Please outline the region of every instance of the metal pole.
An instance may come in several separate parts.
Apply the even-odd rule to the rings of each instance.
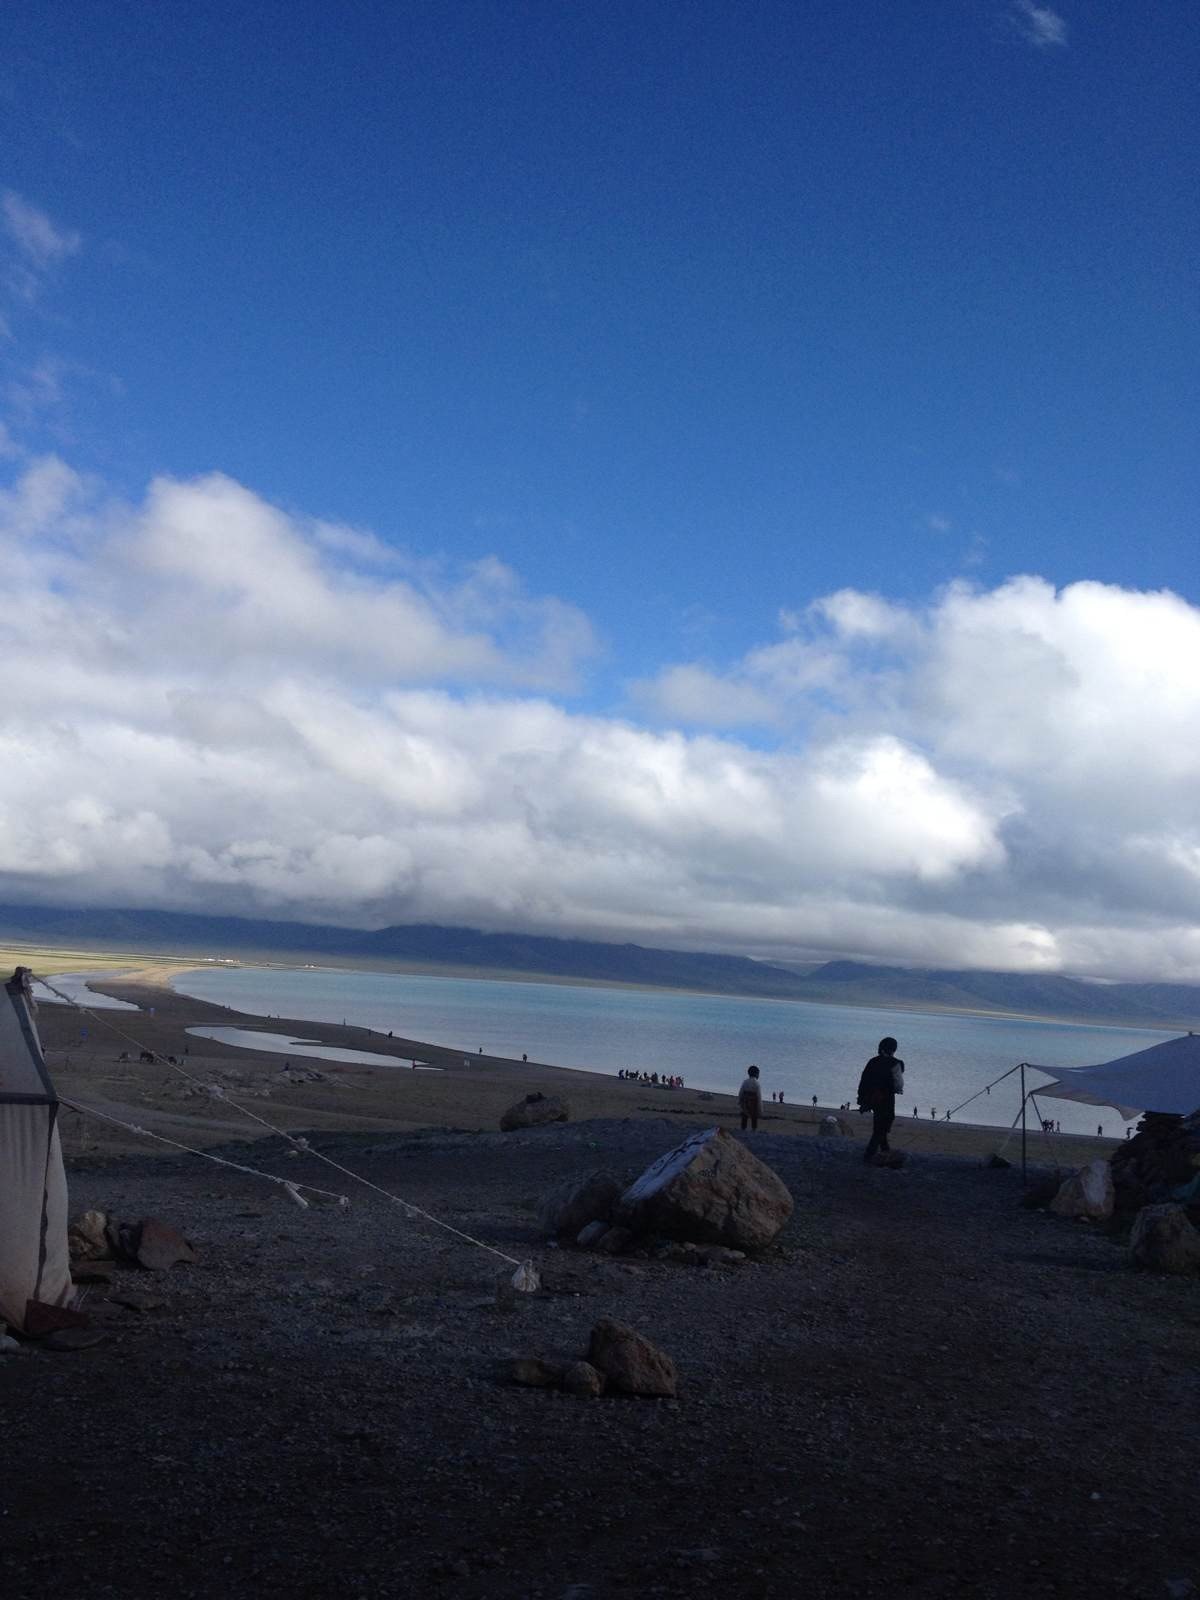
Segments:
[[[1021,1083],[1022,1164],[1022,1184],[1027,1183],[1027,1137],[1025,1071],[1025,1064],[1021,1063],[1020,1067]]]

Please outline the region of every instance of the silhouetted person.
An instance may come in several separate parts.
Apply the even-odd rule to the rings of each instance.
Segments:
[[[904,1064],[896,1056],[897,1040],[888,1037],[880,1040],[877,1054],[867,1062],[861,1075],[858,1090],[858,1105],[861,1110],[871,1112],[873,1116],[873,1130],[864,1155],[864,1161],[871,1162],[877,1153],[890,1151],[888,1136],[895,1119],[896,1092],[902,1077]]]
[[[756,1065],[751,1065],[738,1093],[738,1102],[741,1115],[741,1127],[743,1131],[749,1126],[752,1131],[756,1131],[762,1107],[762,1094],[759,1069]]]

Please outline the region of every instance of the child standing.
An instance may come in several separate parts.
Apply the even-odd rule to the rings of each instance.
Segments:
[[[741,1115],[741,1127],[743,1131],[749,1126],[752,1131],[756,1131],[762,1108],[762,1094],[759,1069],[757,1065],[751,1065],[738,1093],[738,1102]]]

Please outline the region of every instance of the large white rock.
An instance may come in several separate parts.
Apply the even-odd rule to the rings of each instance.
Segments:
[[[1166,1203],[1144,1207],[1138,1212],[1131,1233],[1130,1243],[1133,1260],[1137,1265],[1154,1270],[1185,1274],[1200,1272],[1200,1234],[1191,1222],[1182,1206]]]
[[[1050,1206],[1051,1212],[1062,1217],[1105,1220],[1113,1216],[1115,1193],[1109,1162],[1099,1158],[1080,1169],[1063,1183]]]
[[[621,1197],[616,1216],[638,1232],[657,1233],[669,1238],[726,1245],[738,1249],[758,1249],[769,1243],[786,1223],[794,1207],[790,1193],[779,1177],[740,1142],[722,1129],[713,1128],[699,1132],[652,1164]]]

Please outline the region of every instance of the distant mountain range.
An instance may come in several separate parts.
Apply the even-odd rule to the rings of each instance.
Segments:
[[[330,926],[141,910],[74,910],[0,904],[0,940],[43,947],[268,960],[318,960],[329,964],[452,969],[657,986],[737,995],[875,1007],[986,1012],[1092,1022],[1200,1028],[1200,986],[1159,983],[1095,983],[1055,975],[899,968],[836,959],[806,970],[730,955],[696,953],[602,942],[419,924],[364,931]]]

